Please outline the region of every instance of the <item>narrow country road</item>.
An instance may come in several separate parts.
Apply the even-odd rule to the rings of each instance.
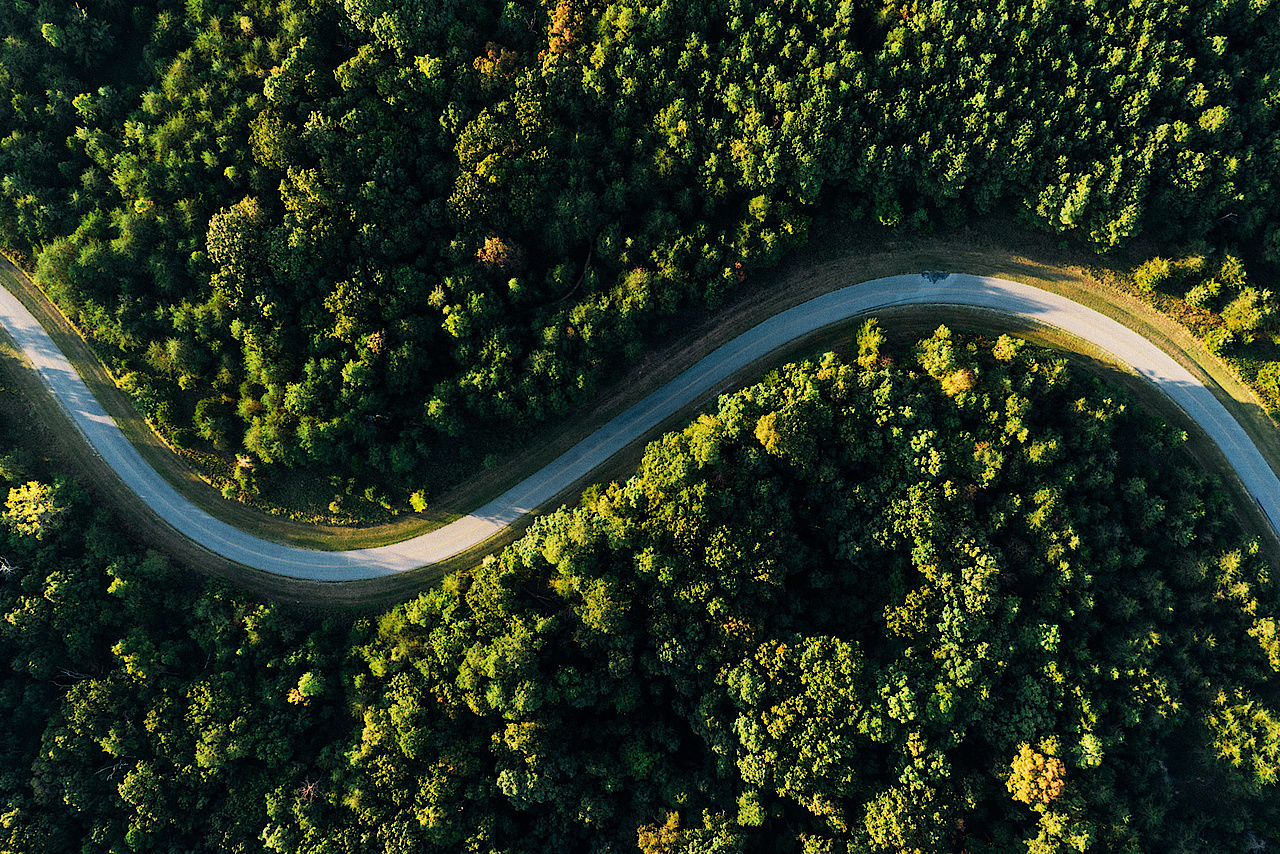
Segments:
[[[778,314],[722,346],[667,384],[609,422],[549,465],[468,516],[426,534],[387,546],[339,552],[313,551],[269,542],[227,525],[194,506],[144,462],[38,322],[10,292],[0,287],[0,320],[89,443],[150,508],[179,532],[211,551],[239,564],[284,576],[321,581],[346,581],[384,576],[436,563],[485,541],[517,519],[544,504],[670,416],[720,386],[730,376],[782,346],[830,324],[894,306],[949,305],[990,309],[1061,329],[1100,348],[1154,383],[1179,405],[1220,448],[1275,530],[1280,519],[1280,483],[1244,430],[1205,386],[1154,344],[1105,315],[1035,287],[1000,279],[966,275],[902,275],[872,280],[835,291]]]

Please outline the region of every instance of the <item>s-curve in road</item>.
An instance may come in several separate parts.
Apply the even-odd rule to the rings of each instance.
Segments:
[[[1158,386],[1197,422],[1220,448],[1275,530],[1280,519],[1280,483],[1246,433],[1204,385],[1154,344],[1114,320],[1060,296],[1023,284],[988,277],[930,273],[882,278],[837,290],[778,314],[722,346],[664,386],[606,424],[549,465],[473,513],[435,531],[387,546],[339,552],[314,551],[269,542],[220,522],[185,499],[140,457],[39,323],[13,295],[0,287],[0,320],[88,442],[146,504],[171,526],[203,547],[237,563],[283,576],[324,581],[358,580],[397,573],[436,563],[483,542],[522,516],[536,510],[688,404],[701,400],[733,375],[777,349],[833,323],[895,306],[926,305],[976,307],[1013,315],[1059,329],[1095,345]]]

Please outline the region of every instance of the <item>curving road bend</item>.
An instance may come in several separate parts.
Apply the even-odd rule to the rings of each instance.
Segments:
[[[951,305],[994,310],[1058,328],[1100,348],[1158,386],[1204,429],[1230,462],[1272,526],[1280,532],[1280,482],[1243,429],[1203,384],[1157,346],[1111,318],[1060,296],[1024,284],[983,276],[932,274],[886,277],[843,288],[779,313],[716,350],[663,387],[630,408],[538,472],[464,518],[426,534],[382,547],[332,552],[308,550],[265,541],[214,518],[185,499],[141,458],[35,318],[10,292],[0,286],[0,320],[87,441],[152,510],[178,531],[205,548],[239,564],[288,577],[324,581],[345,581],[379,577],[433,564],[480,544],[522,516],[543,505],[670,416],[719,387],[729,377],[782,346],[836,322],[891,307],[917,305]]]

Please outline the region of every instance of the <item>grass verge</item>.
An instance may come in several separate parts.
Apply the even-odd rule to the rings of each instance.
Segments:
[[[1280,433],[1252,393],[1222,361],[1209,354],[1186,329],[1135,298],[1090,276],[1087,269],[1128,269],[1124,257],[1100,258],[1084,250],[1055,246],[1047,236],[1023,232],[1004,222],[990,221],[943,235],[928,237],[829,224],[818,228],[806,248],[736,293],[717,310],[689,312],[682,323],[587,406],[542,431],[522,449],[503,456],[494,467],[467,476],[423,514],[402,517],[393,523],[361,528],[341,528],[303,524],[225,500],[152,431],[75,330],[26,277],[9,268],[0,273],[46,327],[145,458],[194,503],[228,523],[268,539],[309,548],[351,549],[397,541],[431,530],[479,506],[534,473],[585,436],[710,352],[773,314],[834,289],[865,280],[924,269],[941,269],[1013,279],[1058,293],[1113,317],[1153,341],[1201,379],[1247,429],[1274,470],[1280,471]],[[445,563],[390,579],[329,584],[282,579],[216,559],[166,527],[109,474],[86,466],[91,481],[115,480],[116,489],[100,488],[131,516],[150,517],[169,534],[148,527],[144,539],[200,568],[277,598],[350,607],[394,601],[431,584],[448,571],[472,565],[484,555],[517,537],[514,529]],[[745,385],[784,362],[847,339],[852,320],[785,347],[647,433],[588,479],[593,482],[622,478],[632,472],[646,441],[693,416],[720,393]],[[1096,368],[1109,362],[1070,336],[1005,317],[979,319],[972,313],[941,307],[922,307],[877,313],[887,321],[926,333],[943,321],[965,332],[1015,331],[1043,344],[1080,353]],[[1107,368],[1142,403],[1193,435],[1190,452],[1229,483],[1240,520],[1276,549],[1275,539],[1220,454],[1165,395],[1112,364]],[[65,442],[80,440],[49,400]],[[559,495],[546,509],[575,494],[585,481]]]

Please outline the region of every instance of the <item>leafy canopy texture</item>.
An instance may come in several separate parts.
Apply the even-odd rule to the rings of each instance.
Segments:
[[[1029,225],[1107,250],[1138,237],[1228,240],[1280,262],[1280,147],[1276,143],[1280,8],[1265,2],[1119,3],[831,0],[414,0],[157,0],[79,5],[0,0],[0,143],[0,244],[34,257],[41,284],[93,337],[151,420],[178,445],[208,442],[227,453],[247,452],[271,466],[310,465],[375,482],[400,506],[414,489],[442,492],[456,472],[578,403],[686,310],[711,305],[800,242],[819,208],[859,222],[929,231],[1001,209]],[[1233,335],[1245,337],[1262,303],[1246,300],[1233,308]]]
[[[1226,525],[1222,497],[1176,450],[1181,437],[1131,409],[1119,392],[1074,374],[1061,359],[1008,338],[978,343],[941,329],[898,364],[882,352],[875,329],[862,329],[856,367],[831,356],[783,370],[649,448],[636,478],[585,494],[582,506],[546,517],[504,554],[382,618],[359,685],[365,729],[351,755],[368,797],[350,810],[390,851],[402,834],[448,851],[486,844],[505,851],[817,851],[1095,851],[1172,849],[1192,838],[1200,850],[1228,851],[1277,834],[1275,596],[1255,546],[1239,542]],[[415,814],[406,815],[404,785],[412,792]]]
[[[63,483],[56,483],[52,486],[36,481],[30,481],[22,485],[10,488],[3,517],[6,524],[17,534],[28,535],[41,539],[56,529],[66,511],[62,502],[65,489]]]
[[[386,852],[637,852],[660,854],[1187,850],[1232,853],[1280,836],[1277,596],[1255,547],[1234,533],[1217,487],[1177,449],[1182,437],[1132,410],[1118,391],[1074,375],[1061,359],[1011,338],[975,342],[942,330],[894,361],[877,327],[858,334],[856,366],[831,355],[784,369],[650,447],[631,481],[588,490],[580,506],[544,517],[502,554],[381,616],[348,623],[257,603],[212,581],[195,584],[160,555],[139,552],[106,514],[68,500],[64,524],[44,536],[0,528],[7,570],[0,577],[0,709],[13,725],[0,728],[0,851],[53,854],[71,851]],[[13,455],[0,458],[10,485],[45,481]]]

